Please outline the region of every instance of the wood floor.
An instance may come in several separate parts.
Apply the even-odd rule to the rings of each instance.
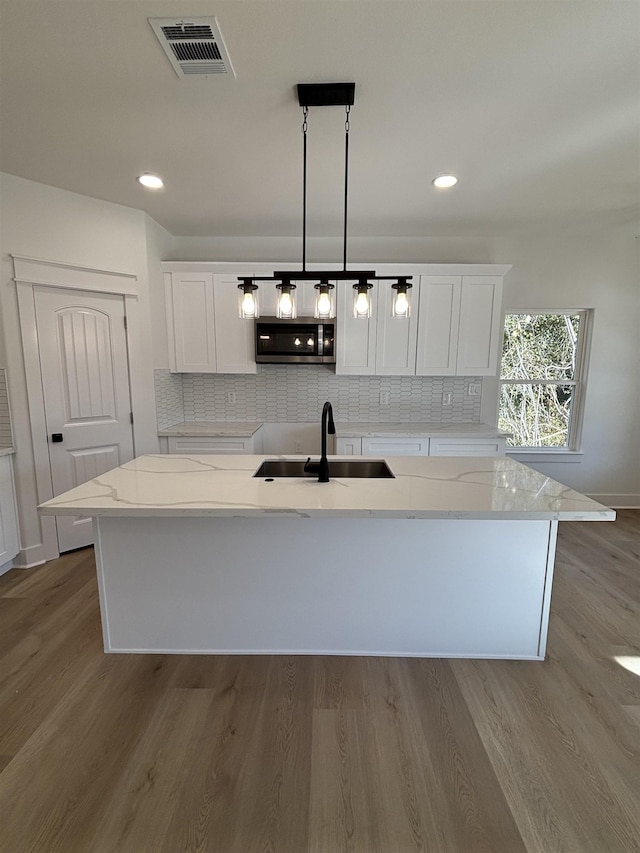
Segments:
[[[13,570],[0,579],[0,847],[1,853],[183,853],[308,853],[480,853],[628,853],[640,849],[640,511],[625,510],[615,523],[561,523],[546,662],[469,661],[322,657],[149,656],[103,655],[92,550],[78,551],[35,570]]]

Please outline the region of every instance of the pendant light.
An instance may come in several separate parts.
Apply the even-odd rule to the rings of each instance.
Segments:
[[[335,288],[333,284],[329,283],[327,279],[323,279],[319,284],[314,285],[316,293],[314,316],[320,319],[329,319],[335,317],[335,304],[332,292]]]
[[[257,319],[259,316],[258,293],[258,287],[251,278],[242,278],[238,288],[240,292],[239,297],[239,316],[244,319]]]
[[[410,300],[410,291],[412,284],[402,277],[399,281],[391,286],[394,291],[392,302],[392,317],[396,319],[409,319],[411,307]]]
[[[355,99],[355,82],[343,83],[327,83],[297,84],[298,101],[303,110],[303,211],[302,234],[302,268],[295,271],[275,271],[272,276],[250,279],[240,278],[241,304],[252,294],[257,312],[257,295],[254,289],[249,292],[249,286],[256,287],[255,282],[273,282],[278,290],[277,315],[279,319],[294,319],[297,315],[295,281],[313,281],[316,292],[314,317],[328,319],[335,317],[334,282],[351,282],[353,287],[353,316],[359,319],[369,319],[372,313],[371,291],[375,282],[394,281],[393,316],[399,318],[408,317],[410,310],[409,300],[410,276],[378,276],[374,270],[347,270],[347,232],[350,111]],[[343,223],[343,259],[342,270],[322,270],[311,272],[306,269],[307,193],[307,140],[309,107],[343,106],[345,110],[344,218]],[[257,316],[241,308],[241,316],[250,319]]]
[[[277,317],[280,319],[295,319],[297,315],[296,297],[295,296],[296,285],[289,283],[280,283],[275,286],[280,292],[277,302]]]

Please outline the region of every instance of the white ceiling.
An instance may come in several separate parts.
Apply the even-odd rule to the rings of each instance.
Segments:
[[[640,213],[640,2],[626,0],[304,0],[1,0],[0,103],[1,115],[0,170],[29,179],[144,210],[176,236],[295,236],[301,229],[301,112],[294,93],[296,82],[356,81],[356,99],[351,122],[350,234],[361,236],[413,236],[459,234],[543,225],[553,227],[634,220]],[[309,135],[309,233],[317,237],[342,233],[343,111],[333,107],[311,109]],[[149,16],[216,16],[238,76],[179,79],[147,23]],[[162,174],[167,188],[154,194],[139,187],[134,178],[144,170]],[[444,171],[458,174],[461,182],[453,191],[435,191],[430,179]]]

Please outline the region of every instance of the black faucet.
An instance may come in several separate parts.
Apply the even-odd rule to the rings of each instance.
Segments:
[[[329,482],[329,465],[327,457],[327,433],[332,434],[336,433],[333,417],[332,405],[328,400],[323,406],[321,422],[321,456],[318,463],[311,463],[309,456],[303,470],[308,473],[318,473],[318,482]]]

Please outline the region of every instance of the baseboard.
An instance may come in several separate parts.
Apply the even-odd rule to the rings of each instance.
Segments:
[[[16,557],[14,561],[14,568],[19,568],[23,569],[30,568],[46,563],[46,559],[45,547],[43,543],[36,545],[21,549]]]
[[[640,509],[640,494],[589,494],[590,498],[613,509]]]

